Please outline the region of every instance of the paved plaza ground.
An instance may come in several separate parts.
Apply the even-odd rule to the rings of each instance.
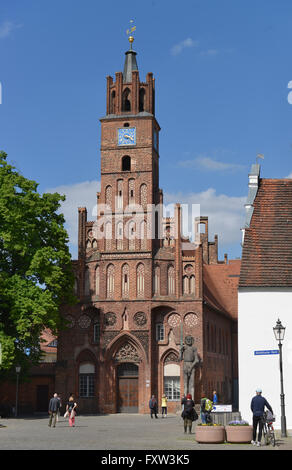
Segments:
[[[133,414],[112,414],[114,415],[86,416],[76,416],[76,428],[70,428],[67,420],[62,415],[56,427],[51,429],[48,425],[48,416],[22,417],[15,419],[0,419],[0,450],[7,450],[127,450],[131,451],[142,450],[158,450],[162,451],[179,450],[185,450],[189,451],[200,450],[249,450],[257,452],[279,450],[292,450],[292,431],[288,432],[288,438],[280,438],[280,431],[276,431],[277,439],[277,447],[265,446],[257,448],[249,444],[198,444],[195,440],[195,426],[193,426],[192,435],[183,433],[183,421],[179,415],[168,415],[167,418],[151,419],[149,415]]]

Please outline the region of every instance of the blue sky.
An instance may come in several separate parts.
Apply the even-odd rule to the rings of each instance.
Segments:
[[[160,141],[160,186],[164,191],[166,202],[200,203],[202,215],[209,215],[210,237],[218,233],[221,258],[226,251],[233,258],[241,255],[240,243],[249,169],[259,152],[265,155],[260,174],[266,178],[285,178],[292,174],[292,106],[288,101],[288,85],[292,80],[291,55],[291,30],[292,4],[290,0],[183,0],[179,2],[168,0],[122,1],[72,0],[2,0],[0,8],[0,80],[2,87],[2,103],[0,107],[0,148],[7,152],[9,159],[25,176],[38,182],[40,191],[56,189],[68,195],[63,207],[70,236],[72,254],[76,255],[77,206],[88,205],[90,219],[99,180],[100,118],[105,115],[106,89],[106,76],[123,69],[124,53],[128,48],[126,31],[132,18],[137,28],[134,41],[141,81],[148,72],[153,72],[156,80],[156,117],[161,126]]]

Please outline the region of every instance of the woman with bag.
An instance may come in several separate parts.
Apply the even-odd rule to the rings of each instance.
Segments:
[[[66,406],[66,410],[65,417],[68,417],[69,415],[69,423],[70,427],[75,427],[75,420],[77,404],[74,400],[74,396],[71,394],[69,398],[68,402]]]
[[[189,430],[189,434],[191,434],[192,426],[193,421],[197,420],[198,416],[195,410],[194,406],[194,402],[192,399],[192,395],[188,394],[185,401],[184,405],[184,409],[181,415],[184,421],[184,433],[188,432],[187,431],[187,427]]]

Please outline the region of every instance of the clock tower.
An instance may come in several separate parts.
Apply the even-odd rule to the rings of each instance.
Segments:
[[[158,247],[159,241],[152,234],[152,205],[157,205],[162,202],[162,193],[159,189],[159,135],[160,127],[155,117],[155,81],[152,73],[148,73],[145,82],[140,81],[136,57],[137,53],[132,48],[133,37],[130,37],[130,48],[125,54],[124,71],[115,73],[115,82],[111,76],[107,76],[107,93],[106,116],[101,119],[101,188],[98,198],[99,215],[109,214],[105,219],[103,240],[99,243],[101,251],[110,252],[151,252]]]

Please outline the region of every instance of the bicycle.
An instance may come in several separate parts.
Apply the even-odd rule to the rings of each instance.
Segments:
[[[273,423],[275,420],[275,416],[269,411],[265,411],[263,417],[263,433],[265,445],[267,445],[272,444],[274,448],[276,444],[275,434],[274,430]]]

